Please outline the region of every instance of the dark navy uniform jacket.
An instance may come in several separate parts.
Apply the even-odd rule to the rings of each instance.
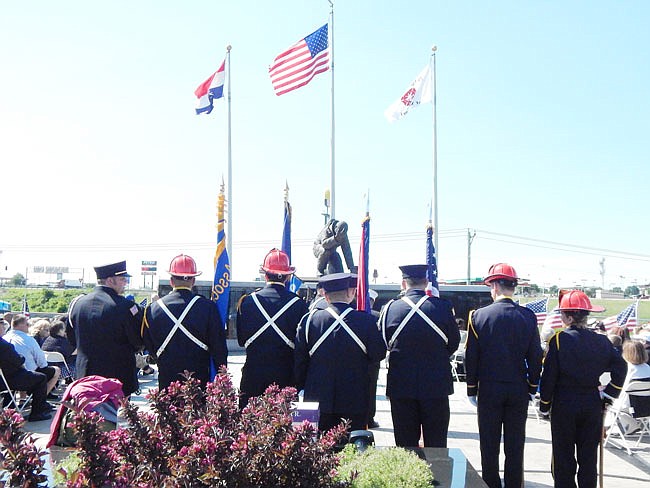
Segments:
[[[536,316],[530,309],[515,304],[510,297],[498,297],[494,303],[474,311],[470,316],[465,357],[467,392],[468,396],[475,396],[481,382],[520,383],[527,383],[529,393],[535,393],[538,386],[542,363],[542,352]]]
[[[277,333],[271,326],[264,331],[246,348],[246,361],[242,369],[242,375],[240,390],[250,396],[260,396],[268,386],[274,383],[281,387],[296,385],[293,374],[294,360],[294,351]],[[246,343],[267,321],[249,294],[239,303],[236,326],[239,345],[243,347]],[[269,283],[263,288],[255,292],[260,303],[271,318],[284,306],[297,295],[289,290],[281,283]],[[302,299],[297,299],[275,322],[278,327],[290,341],[294,342],[299,321],[307,312],[307,306]]]
[[[166,388],[172,382],[182,380],[182,374],[186,370],[194,373],[193,377],[205,383],[211,380],[211,359],[216,369],[227,364],[227,349],[225,332],[221,318],[215,303],[201,296],[194,304],[182,322],[185,328],[197,339],[209,348],[205,351],[178,328],[157,361],[159,373],[158,379],[160,388]],[[157,301],[153,301],[146,309],[142,327],[142,336],[150,354],[156,354],[175,324]],[[175,288],[172,292],[160,299],[175,317],[179,318],[188,304],[196,295],[188,288]]]
[[[540,409],[547,412],[555,394],[560,393],[579,394],[592,392],[596,394],[600,384],[599,377],[606,371],[611,373],[611,380],[604,390],[610,396],[616,398],[620,393],[627,371],[627,366],[625,361],[606,336],[599,334],[587,329],[576,328],[572,326],[555,334],[549,342],[549,348],[545,359],[540,389],[541,400]]]
[[[70,313],[70,322],[74,329],[77,348],[76,371],[77,379],[90,375],[98,375],[109,378],[116,378],[123,383],[123,392],[127,396],[136,391],[138,386],[135,370],[135,352],[143,346],[139,331],[142,319],[142,310],[138,305],[115,292],[112,288],[98,285],[92,292],[79,298],[74,304]]]
[[[453,381],[450,363],[450,357],[458,348],[460,340],[460,333],[453,315],[451,303],[443,299],[430,297],[421,305],[420,310],[433,321],[449,340],[446,345],[443,339],[419,314],[415,313],[402,330],[389,350],[389,365],[386,396],[393,398],[423,399],[444,397],[453,393]],[[386,343],[390,344],[391,339],[405,316],[410,312],[412,306],[400,299],[390,302],[384,309],[381,321]],[[410,290],[405,294],[415,305],[425,294],[425,290]]]
[[[296,339],[296,377],[298,390],[304,389],[305,401],[319,401],[319,410],[323,413],[343,413],[353,415],[365,415],[367,410],[368,372],[369,363],[379,361],[385,357],[385,345],[377,327],[376,318],[367,313],[353,310],[344,319],[349,328],[354,332],[366,347],[367,353],[364,353],[358,344],[340,324],[323,342],[310,358],[309,351],[336,320],[327,310],[318,310],[312,315],[309,325],[308,342],[305,335],[305,328],[309,315],[301,320]],[[351,307],[346,303],[334,303],[329,306],[339,315]]]

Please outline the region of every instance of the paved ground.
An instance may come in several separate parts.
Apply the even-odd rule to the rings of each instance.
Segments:
[[[646,486],[650,479],[650,439],[645,439],[639,451],[630,456],[624,450],[606,446],[604,460],[605,486],[620,488]],[[448,447],[461,449],[473,467],[480,472],[480,457],[476,414],[476,410],[466,400],[465,383],[456,383],[456,393],[450,398],[451,408],[451,416]],[[550,423],[543,421],[538,421],[531,408],[527,425],[527,433],[525,457],[525,478],[527,487],[548,487],[553,486],[550,470],[551,450]],[[386,369],[382,367],[378,383],[377,410],[376,419],[381,426],[374,431],[376,446],[393,446],[394,442],[389,404],[385,397]],[[245,357],[243,353],[233,352],[229,358],[229,367],[235,385],[239,385],[240,373]],[[33,432],[38,439],[38,444],[43,444],[49,432],[50,421],[26,423],[27,430]],[[141,384],[143,394],[150,388],[158,386],[156,379],[151,377],[142,377]],[[135,403],[143,406],[147,403],[142,396],[138,396],[133,399]]]

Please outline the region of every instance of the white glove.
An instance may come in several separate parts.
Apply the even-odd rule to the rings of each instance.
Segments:
[[[471,405],[475,407],[477,407],[477,396],[468,396],[468,400]]]

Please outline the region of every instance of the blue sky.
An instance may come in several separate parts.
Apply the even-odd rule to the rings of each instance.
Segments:
[[[466,2],[434,1],[356,1],[335,4],[336,217],[350,222],[352,246],[357,251],[366,193],[370,191],[371,231],[370,267],[379,271],[381,283],[398,279],[397,265],[424,261],[424,235],[432,186],[432,107],[421,106],[391,125],[382,114],[429,61],[431,45],[437,45],[437,100],[440,279],[463,278],[467,273],[467,228],[477,230],[472,246],[472,276],[482,276],[492,262],[510,261],[521,274],[541,284],[601,284],[599,261],[605,257],[605,286],[650,282],[650,257],[645,217],[647,204],[650,61],[650,7],[647,2],[561,1]],[[275,55],[328,21],[327,1],[127,2],[118,0],[107,4],[80,1],[16,3],[0,6],[0,123],[4,210],[11,217],[0,238],[0,263],[7,274],[37,265],[83,267],[88,280],[91,265],[127,257],[132,274],[138,275],[140,260],[158,260],[161,270],[177,252],[193,255],[206,275],[211,274],[217,193],[226,169],[226,104],[221,100],[211,115],[195,116],[193,90],[222,63],[226,45],[232,44],[233,279],[252,280],[267,250],[280,244],[284,184],[288,181],[293,209],[294,263],[301,275],[315,275],[311,243],[322,226],[323,192],[329,185],[330,74],[319,75],[309,86],[276,98],[266,71]]]

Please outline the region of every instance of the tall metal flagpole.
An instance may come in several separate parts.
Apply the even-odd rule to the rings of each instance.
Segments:
[[[432,90],[433,121],[433,197],[434,219],[434,237],[435,255],[438,266],[438,276],[440,276],[440,250],[438,242],[439,227],[438,222],[437,170],[437,137],[436,114],[436,59],[435,55],[438,47],[434,45],[431,49],[432,53],[431,57],[433,62],[431,90]]]
[[[231,45],[226,46],[227,52],[226,56],[227,60],[227,75],[228,79],[227,106],[228,129],[227,131],[228,163],[227,167],[228,178],[227,202],[228,214],[227,226],[226,247],[229,259],[231,269],[233,269],[232,231],[232,212],[233,208],[232,191],[232,158],[231,135],[231,74],[230,57]]]
[[[335,219],[335,206],[336,202],[335,191],[335,115],[334,92],[334,8],[332,0],[328,0],[330,5],[329,39],[330,59],[331,81],[331,135],[330,158],[330,218]]]

